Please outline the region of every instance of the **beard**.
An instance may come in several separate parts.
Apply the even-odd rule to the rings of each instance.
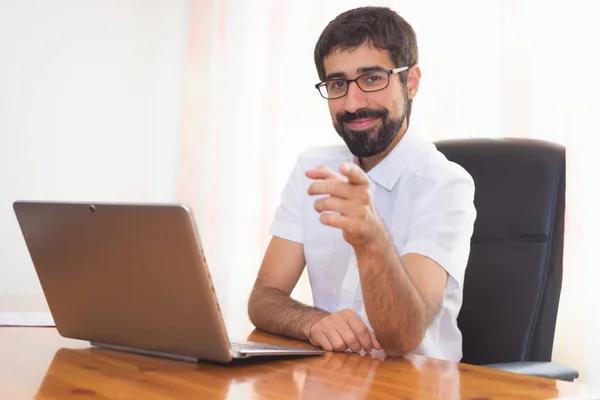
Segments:
[[[371,157],[384,152],[391,144],[398,133],[403,123],[406,116],[406,106],[407,102],[405,102],[405,107],[403,112],[399,118],[390,118],[388,110],[384,108],[378,109],[372,109],[364,108],[352,113],[342,111],[336,114],[336,118],[337,122],[334,122],[334,127],[338,134],[344,141],[353,155],[360,158]],[[358,119],[370,119],[372,118],[380,118],[380,124],[363,130],[352,130],[345,124]]]

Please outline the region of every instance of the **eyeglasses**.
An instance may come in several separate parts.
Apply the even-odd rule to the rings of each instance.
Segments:
[[[360,89],[365,92],[373,92],[385,89],[389,83],[389,75],[409,70],[409,66],[405,66],[389,70],[378,70],[366,72],[351,80],[345,79],[332,79],[321,82],[315,85],[315,87],[323,98],[328,99],[336,99],[344,96],[347,94],[350,82],[355,82]]]

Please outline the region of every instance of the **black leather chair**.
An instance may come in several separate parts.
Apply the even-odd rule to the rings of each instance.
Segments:
[[[579,373],[572,368],[550,363],[562,280],[565,198],[565,147],[541,140],[504,138],[506,139],[460,139],[435,142],[436,147],[450,160],[462,166],[472,175],[475,183],[475,204],[477,211],[470,257],[466,271],[463,304],[458,320],[463,336],[463,362],[532,375],[572,381]]]

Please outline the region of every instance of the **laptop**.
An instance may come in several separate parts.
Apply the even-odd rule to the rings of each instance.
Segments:
[[[191,209],[183,204],[142,204],[15,201],[12,206],[57,329],[63,337],[88,341],[92,346],[196,362],[202,360],[226,363],[235,359],[259,356],[298,356],[323,354],[324,350],[298,348],[243,341],[233,341],[229,339]]]

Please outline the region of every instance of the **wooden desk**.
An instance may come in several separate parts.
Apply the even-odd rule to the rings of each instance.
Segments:
[[[328,353],[324,356],[291,359],[249,360],[228,365],[183,362],[94,348],[85,342],[65,339],[59,336],[54,328],[16,328],[0,327],[0,399],[162,399],[181,398],[192,399],[393,399],[540,399],[563,398],[600,399],[600,391],[577,384],[519,375],[489,369],[414,356],[384,359],[345,353]],[[307,346],[307,345],[255,331],[248,336],[251,340]]]

